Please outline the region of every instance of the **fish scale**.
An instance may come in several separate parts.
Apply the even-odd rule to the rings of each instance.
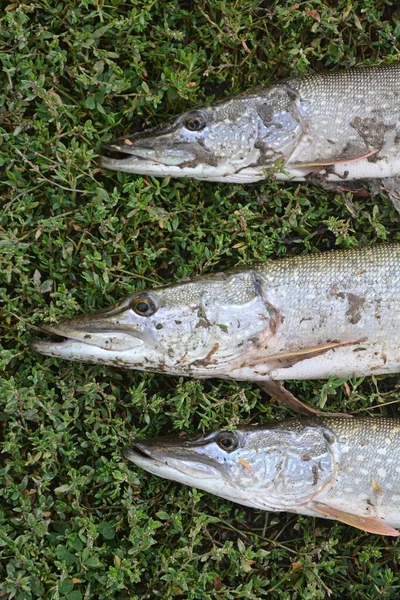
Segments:
[[[398,162],[400,154],[400,146],[394,141],[399,132],[400,106],[399,96],[400,92],[400,65],[387,67],[383,66],[364,69],[353,69],[325,74],[308,76],[300,79],[287,80],[288,85],[297,91],[300,98],[299,102],[307,124],[305,138],[291,156],[287,165],[290,174],[290,164],[297,162],[328,162],[347,157],[345,147],[353,145],[353,150],[359,147],[359,157],[371,150],[378,150],[383,154],[387,152]],[[368,171],[364,177],[371,177],[370,168],[379,158],[375,155],[364,161]],[[388,131],[376,145],[379,128],[393,127],[392,132]],[[355,122],[359,119],[364,120],[366,125],[361,136]],[[382,97],[377,98],[377,90],[383,91]],[[342,173],[347,167],[339,167]]]

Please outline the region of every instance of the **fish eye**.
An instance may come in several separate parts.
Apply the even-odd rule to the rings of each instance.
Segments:
[[[131,303],[131,307],[134,312],[140,316],[145,316],[147,317],[153,315],[157,311],[157,307],[154,301],[150,297],[145,295],[141,295],[132,299]]]
[[[233,432],[221,432],[217,437],[216,441],[220,448],[228,452],[234,451],[239,445],[239,440],[237,434]]]
[[[194,113],[189,113],[184,119],[183,123],[186,129],[190,131],[200,131],[206,126],[207,122],[206,115],[202,112],[196,112]]]

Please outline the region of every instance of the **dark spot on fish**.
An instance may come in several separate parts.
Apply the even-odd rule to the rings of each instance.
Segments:
[[[328,430],[324,430],[323,432],[323,436],[329,445],[332,445],[335,441],[335,437],[332,432]]]
[[[195,328],[201,328],[199,327],[209,328],[210,325],[208,321],[202,318],[200,318],[198,322],[195,326]]]
[[[155,326],[156,330],[160,330],[164,328],[164,326],[160,323],[159,323]]]
[[[304,461],[308,461],[312,460],[312,457],[308,454],[304,454],[301,456],[301,460]]]
[[[272,107],[269,102],[267,104],[267,102],[263,104],[257,109],[257,112],[259,116],[264,123],[264,124],[268,124],[273,121],[274,113],[274,111]]]
[[[385,133],[392,128],[378,121],[376,117],[368,117],[363,119],[359,117],[355,117],[350,123],[350,125],[360,136],[362,138],[368,149],[374,149],[380,151],[383,147],[385,143]],[[366,159],[370,162],[376,162],[379,160],[379,156],[375,154]]]
[[[282,153],[276,152],[260,140],[258,139],[254,144],[254,148],[260,151],[260,155],[257,160],[243,168],[256,167],[272,167],[278,159],[286,160]]]
[[[317,485],[319,478],[317,465],[313,465],[312,469],[313,477],[313,484],[314,486]]]
[[[248,342],[250,342],[256,346],[259,347],[261,346],[260,340],[258,336],[256,334],[248,339]]]
[[[379,312],[381,308],[382,300],[381,298],[380,298],[376,300],[375,307],[374,316],[377,321],[380,322],[381,318],[381,313]]]
[[[286,92],[290,100],[293,102],[299,99],[299,94],[294,90],[288,87],[286,87]]]
[[[339,292],[333,291],[336,289],[332,287],[331,290],[330,296],[335,296],[342,299],[345,299],[345,294],[343,292]]]
[[[84,337],[85,340],[91,339],[92,336],[90,334],[86,334]]]
[[[210,166],[218,166],[220,157],[215,156],[214,154],[210,152],[206,149],[204,150],[201,146],[195,150],[196,154],[195,158],[193,160],[189,160],[184,162],[179,165],[180,168],[196,168],[200,164],[204,164]]]
[[[182,321],[178,320],[175,320],[175,324],[179,325],[183,322]]]
[[[365,303],[365,298],[348,292],[347,296],[349,307],[345,314],[349,317],[349,321],[351,324],[355,324],[359,322],[361,318],[361,309]]]
[[[258,296],[263,297],[263,280],[257,275],[259,274],[255,274],[252,279],[255,291]]]
[[[302,319],[301,317],[300,324],[303,322],[307,321],[311,321],[312,320],[311,316],[310,318],[303,317]]]
[[[338,298],[343,300],[347,299],[348,303],[348,307],[345,314],[351,324],[355,324],[359,322],[361,318],[361,310],[364,305],[366,301],[365,298],[352,293],[348,293],[337,291],[336,285],[332,285],[330,291],[330,296]]]
[[[212,356],[218,351],[220,344],[217,342],[204,358],[193,361],[192,366],[207,366],[211,361]]]
[[[269,325],[271,334],[275,335],[278,329],[278,322],[283,323],[279,310],[270,303],[265,297],[265,288],[263,280],[256,274],[253,277],[253,283],[255,291],[257,295],[263,302],[268,312],[269,320]]]
[[[327,138],[327,142],[330,144],[335,145],[336,143],[336,142]]]
[[[199,321],[196,327],[210,327],[213,325],[212,324],[207,317],[205,310],[203,306],[197,306],[197,316],[199,317]]]

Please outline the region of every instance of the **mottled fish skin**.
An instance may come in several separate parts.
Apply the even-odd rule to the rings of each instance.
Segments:
[[[36,338],[32,345],[37,351],[50,356],[168,374],[206,378],[216,377],[260,382],[339,377],[400,372],[400,244],[384,244],[369,247],[340,250],[281,259],[226,273],[220,273],[137,293],[102,311],[63,321],[56,325],[42,325],[43,331],[67,338],[63,342]]]
[[[367,179],[372,180],[400,176],[400,64],[387,66],[365,67],[288,79],[276,84],[258,87],[229,99],[189,111],[153,129],[121,138],[107,147],[111,157],[102,157],[102,165],[106,168],[134,173],[160,176],[185,177],[215,181],[248,183],[271,177],[286,180],[305,180],[321,184]],[[115,152],[123,153],[119,158],[112,158]]]
[[[153,474],[201,489],[237,503],[269,511],[286,511],[307,515],[337,519],[366,531],[396,536],[400,534],[395,528],[400,527],[400,419],[362,417],[356,419],[320,418],[284,421],[262,427],[240,427],[236,430],[219,430],[203,435],[174,438],[156,438],[137,442],[123,450],[127,459]]]

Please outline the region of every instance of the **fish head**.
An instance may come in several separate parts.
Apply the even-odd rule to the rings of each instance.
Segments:
[[[197,436],[157,438],[137,442],[123,450],[125,458],[153,474],[195,487],[241,504],[269,510],[287,510],[305,503],[334,481],[335,465],[330,443],[324,436],[325,427],[311,427],[300,420],[285,422],[276,426],[239,428],[235,430],[219,430]]]
[[[159,176],[188,177],[213,181],[240,181],[242,176],[248,182],[255,173],[256,181],[265,176],[264,171],[288,160],[303,132],[303,125],[296,93],[285,85],[268,88],[260,88],[235,97],[189,111],[150,130],[123,137],[104,147],[108,155],[101,158],[101,165],[108,169]]]
[[[33,348],[46,355],[68,359],[106,364],[148,371],[200,377],[228,376],[232,369],[263,349],[273,329],[274,315],[266,301],[263,282],[257,272],[244,270],[228,274],[218,274],[176,284],[136,293],[124,300],[104,310],[64,321],[56,325],[42,325],[41,330],[49,335],[63,337],[63,341],[37,339],[32,342]]]

